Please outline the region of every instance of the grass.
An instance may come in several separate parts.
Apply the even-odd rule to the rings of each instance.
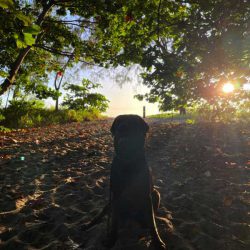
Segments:
[[[28,110],[28,112],[22,114],[14,112],[5,112],[4,117],[0,122],[0,132],[8,128],[12,129],[23,128],[40,127],[55,124],[63,124],[72,122],[76,122],[89,121],[99,119],[103,117],[99,111],[97,110],[85,111],[87,110],[67,110],[65,109],[57,111],[51,109],[47,109],[43,108],[44,109],[33,108],[35,109]]]
[[[172,119],[192,119],[194,118],[194,114],[190,113],[188,113],[185,115],[181,115],[178,113],[162,113],[158,114],[147,116],[147,118],[157,118]]]
[[[233,113],[227,112],[214,113],[213,111],[206,110],[203,110],[199,111],[195,111],[188,113],[185,115],[181,115],[177,112],[173,113],[162,113],[154,115],[148,116],[146,117],[148,118],[165,119],[170,121],[184,121],[189,124],[193,124],[199,122],[220,122],[229,123],[236,122],[247,123],[247,125],[250,121],[250,115],[249,111],[242,110],[238,110],[238,111]]]

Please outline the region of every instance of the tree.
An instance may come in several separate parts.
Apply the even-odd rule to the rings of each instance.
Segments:
[[[109,64],[117,65],[125,61],[119,59],[121,51],[127,47],[127,43],[140,47],[150,41],[148,34],[144,39],[143,36],[147,32],[145,15],[140,9],[144,3],[131,1],[127,2],[120,1],[98,0],[94,1],[90,0],[78,0],[74,1],[64,0],[19,1],[5,0],[0,0],[0,14],[2,21],[0,25],[1,41],[1,47],[0,62],[1,76],[6,77],[1,86],[0,95],[6,92],[9,87],[16,83],[21,74],[29,74],[36,73],[36,77],[42,77],[52,71],[50,61],[54,55],[74,58],[74,62],[96,63],[102,65],[107,62],[106,66]],[[148,5],[154,7],[154,1],[152,0]],[[133,15],[130,12],[135,8]],[[130,55],[125,56],[128,59]]]
[[[81,85],[69,84],[64,88],[71,93],[69,93],[66,96],[64,101],[61,105],[65,106],[70,109],[79,110],[88,110],[96,109],[99,111],[104,112],[107,110],[109,101],[102,95],[98,93],[92,93],[91,94],[90,89],[94,89],[100,87],[100,85],[92,82],[87,79],[83,79]]]
[[[10,61],[10,65],[4,65],[5,68],[9,66],[9,72],[5,74],[7,75],[4,81],[1,85],[0,94],[2,94],[13,84],[18,73],[21,65],[26,56],[27,56],[36,40],[34,37],[40,33],[40,26],[43,22],[45,17],[53,5],[53,1],[43,5],[41,13],[38,15],[34,24],[32,23],[32,19],[28,17],[18,10],[21,6],[22,2],[19,2],[19,6],[15,6],[15,4],[10,0],[7,1],[2,1],[0,6],[4,9],[2,11],[4,15],[7,19],[9,23],[8,23],[12,28],[6,38],[11,40],[11,36],[13,35],[12,44],[15,38],[16,44],[20,49],[19,53],[15,57],[17,58],[13,61]],[[27,5],[22,9],[26,12],[31,10]],[[12,22],[10,22],[10,16],[15,20]],[[7,29],[9,28],[7,25],[3,27]],[[23,25],[20,25],[20,21],[22,21]],[[6,2],[8,3],[5,5],[3,4]],[[13,31],[20,31],[18,33]],[[9,16],[9,12],[10,10],[10,14]],[[7,9],[7,11],[4,10]]]
[[[59,108],[59,95],[60,91],[59,93],[61,87],[63,78],[64,78],[64,74],[66,69],[70,64],[71,60],[72,62],[73,57],[74,56],[70,57],[69,57],[61,70],[57,72],[54,80],[54,86],[55,90],[58,94],[55,99],[56,100],[55,109],[57,112]]]
[[[210,0],[206,1],[198,0],[199,1],[188,0],[186,1],[179,1],[179,6],[173,14],[173,19],[178,19],[177,23],[170,26],[164,27],[161,20],[166,18],[166,11],[168,8],[166,1],[162,2],[159,11],[159,30],[158,37],[148,46],[144,48],[141,63],[145,70],[143,74],[144,84],[151,88],[150,92],[143,97],[149,100],[159,101],[161,110],[168,110],[174,107],[184,107],[189,102],[199,101],[201,99],[209,101],[221,100],[221,86],[227,81],[231,81],[240,88],[250,75],[249,67],[250,63],[249,22],[250,14],[250,5],[249,1],[242,1],[238,0],[230,1],[223,0],[219,1]]]
[[[220,85],[227,79],[242,82],[249,76],[249,23],[250,3],[246,0],[168,0],[130,1],[116,0],[112,1],[106,0],[80,0],[72,1],[64,0],[30,1],[30,5],[20,1],[0,0],[2,2],[8,2],[7,7],[0,4],[0,15],[6,22],[0,22],[1,43],[2,49],[0,55],[1,74],[7,76],[2,84],[0,94],[4,93],[22,74],[26,75],[36,71],[41,77],[52,71],[59,72],[49,63],[55,56],[70,57],[74,58],[72,63],[81,61],[107,67],[120,65],[125,66],[135,63],[140,64],[145,70],[143,75],[144,83],[152,89],[146,98],[153,100],[159,100],[163,109],[168,109],[174,106],[184,106],[189,102],[205,97],[215,85]]]

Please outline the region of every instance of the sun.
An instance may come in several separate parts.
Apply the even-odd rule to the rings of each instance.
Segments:
[[[229,83],[225,83],[222,88],[222,91],[225,93],[230,93],[234,91],[234,85],[232,83],[228,82]]]

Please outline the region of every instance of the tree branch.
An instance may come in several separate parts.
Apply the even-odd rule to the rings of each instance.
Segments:
[[[160,39],[160,12],[161,4],[161,0],[159,2],[158,8],[157,19],[157,30],[158,42]]]
[[[156,41],[156,43],[161,50],[164,55],[166,56],[167,55],[168,57],[168,52],[166,48],[166,46],[164,46],[160,40],[160,39]]]
[[[74,23],[73,21],[62,21],[50,20],[46,20],[45,23],[50,23],[52,22],[61,24],[70,25],[71,25],[84,28],[91,30],[95,30],[93,27],[82,24],[84,25],[82,25],[78,23]],[[90,26],[92,24],[96,24],[94,23],[89,22]]]
[[[82,23],[95,24],[98,22],[92,21],[85,19],[81,20],[83,19],[68,20],[55,20],[51,19],[49,20],[45,20],[45,22],[49,22],[62,23],[67,23],[65,24],[70,23],[76,23],[74,22]]]
[[[75,54],[73,53],[68,52],[64,51],[61,51],[50,47],[44,46],[46,45],[35,44],[34,47],[37,47],[47,51],[53,54],[55,54],[68,57],[71,58],[75,57]],[[86,60],[80,59],[79,60],[79,61],[84,63],[90,65],[94,66],[95,64],[88,62],[84,61]]]
[[[51,53],[60,55],[70,57],[74,56],[75,55],[69,52],[63,51],[61,51],[51,47],[48,47],[44,45],[39,44],[35,44],[32,46],[39,48],[40,48],[49,52],[51,52]]]

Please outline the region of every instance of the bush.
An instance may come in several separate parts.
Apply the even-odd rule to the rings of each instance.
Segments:
[[[232,121],[236,119],[236,108],[226,103],[222,103],[214,105],[210,105],[207,103],[202,105],[197,109],[197,120],[201,121],[216,122],[228,122]]]
[[[7,127],[12,128],[27,127],[23,124],[27,124],[28,128],[30,125],[31,127],[33,122],[30,116],[30,112],[31,113],[35,110],[40,110],[44,107],[44,103],[42,101],[32,100],[28,101],[24,100],[13,100],[9,102],[11,103],[10,104],[6,109],[2,109],[2,113],[4,117],[4,120],[0,123]]]
[[[1,113],[1,109],[0,112],[0,122],[4,120],[5,118],[3,114]]]
[[[100,112],[96,109],[92,109],[87,111],[83,110],[65,110],[67,109],[56,111],[53,109],[45,109],[43,104],[39,101],[26,101],[20,100],[18,101],[12,101],[7,109],[2,109],[2,115],[0,114],[0,126],[11,128],[18,128],[37,127],[49,125],[54,124],[61,124],[71,122],[77,122],[88,121],[100,118],[101,117]]]

